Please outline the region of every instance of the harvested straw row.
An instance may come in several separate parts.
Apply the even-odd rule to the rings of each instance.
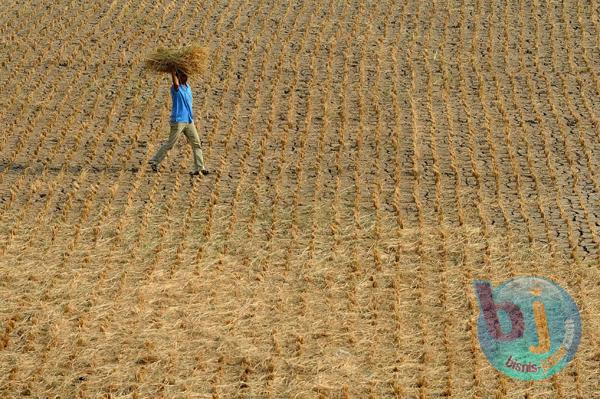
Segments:
[[[148,56],[145,61],[145,67],[151,71],[163,73],[165,72],[169,73],[175,69],[179,69],[189,75],[194,75],[201,74],[205,70],[208,53],[207,48],[196,45],[176,49],[158,48],[155,52]]]

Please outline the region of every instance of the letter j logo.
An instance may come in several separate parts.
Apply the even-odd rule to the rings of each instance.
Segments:
[[[474,281],[474,287],[480,306],[480,316],[478,320],[478,335],[482,350],[492,365],[498,370],[511,377],[524,380],[539,380],[548,378],[564,368],[573,359],[581,338],[581,322],[578,309],[570,295],[554,282],[544,278],[524,276],[512,279],[493,289],[488,281]]]

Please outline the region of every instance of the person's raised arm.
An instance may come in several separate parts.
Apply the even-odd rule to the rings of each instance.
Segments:
[[[171,72],[172,79],[173,85],[176,91],[179,87],[179,81],[175,71],[175,69],[174,68]]]

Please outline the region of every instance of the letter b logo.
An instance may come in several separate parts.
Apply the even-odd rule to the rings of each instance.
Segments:
[[[509,341],[523,336],[524,328],[524,317],[519,307],[513,303],[507,301],[500,304],[495,304],[493,298],[491,286],[488,282],[475,282],[475,286],[482,312],[488,328],[488,332],[492,338],[501,341]],[[511,331],[507,334],[503,333],[501,327],[498,315],[498,310],[503,310],[509,315],[511,326]]]

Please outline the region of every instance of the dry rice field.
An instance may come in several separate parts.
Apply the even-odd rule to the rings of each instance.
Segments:
[[[404,0],[300,0],[126,1],[34,0],[5,2],[0,9],[0,125],[4,127],[0,142],[0,398],[600,398],[600,8],[598,0]],[[557,375],[537,383],[513,380],[494,370],[480,349],[477,334],[478,304],[471,285],[477,277],[499,284],[517,274],[553,278],[573,296],[581,313],[583,335],[575,359]],[[170,79],[143,71],[143,57],[159,45],[178,46],[192,43],[205,44],[212,53],[206,76],[191,79],[196,121],[210,175],[191,179],[191,150],[183,135],[155,174],[146,163],[168,135]]]

